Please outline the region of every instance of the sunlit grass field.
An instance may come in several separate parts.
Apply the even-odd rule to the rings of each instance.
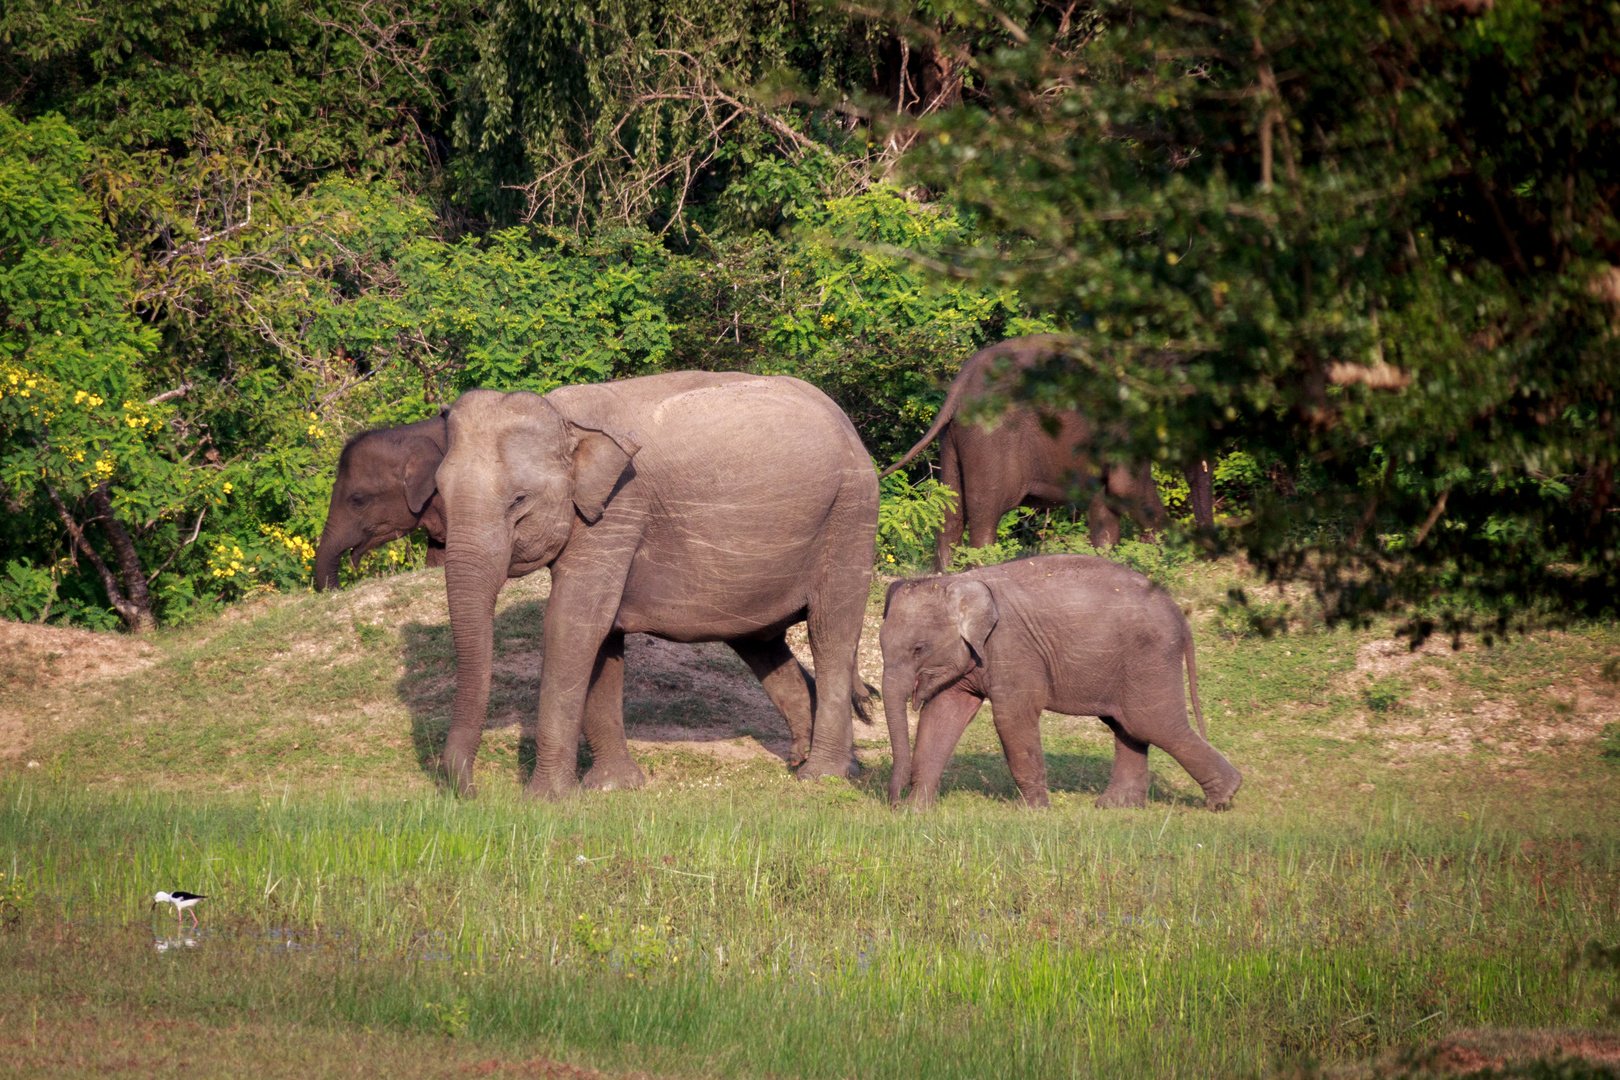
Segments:
[[[886,809],[887,739],[864,727],[859,781],[801,786],[760,746],[770,735],[729,723],[727,698],[680,730],[658,688],[631,682],[627,708],[633,745],[654,780],[646,790],[536,805],[518,795],[545,588],[526,582],[503,593],[497,689],[474,802],[445,797],[430,775],[452,667],[437,575],[419,573],[334,595],[274,598],[143,645],[102,643],[126,659],[112,674],[73,675],[75,654],[6,653],[6,711],[28,717],[27,742],[0,769],[0,1040],[18,1075],[143,1074],[182,1067],[188,1075],[589,1075],[588,1069],[679,1075],[818,1077],[1248,1076],[1339,1068],[1476,1028],[1616,1030],[1620,980],[1604,949],[1620,944],[1620,761],[1602,731],[1617,718],[1611,627],[1407,650],[1384,631],[1332,632],[1302,622],[1271,638],[1248,635],[1221,603],[1232,568],[1196,567],[1175,589],[1198,629],[1201,687],[1212,739],[1247,775],[1232,813],[1205,813],[1190,779],[1159,754],[1147,810],[1100,812],[1089,805],[1106,780],[1112,744],[1096,721],[1051,717],[1045,727],[1054,809],[1021,810],[986,716],[969,727],[936,812],[900,815]],[[172,909],[149,906],[158,888],[202,892],[201,931],[178,933]],[[735,660],[699,650],[694,665],[737,680],[738,710],[753,691]]]

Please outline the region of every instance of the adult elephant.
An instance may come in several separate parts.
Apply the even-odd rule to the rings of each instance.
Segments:
[[[1000,517],[1020,505],[1048,509],[1070,506],[1073,485],[1095,488],[1087,506],[1091,542],[1098,548],[1111,547],[1120,537],[1119,508],[1125,508],[1143,527],[1161,528],[1166,515],[1148,462],[1097,466],[1086,453],[1095,435],[1093,423],[1077,409],[1050,413],[1058,428],[1050,434],[1036,410],[1019,407],[1008,408],[991,429],[957,420],[965,404],[990,393],[1007,391],[1016,377],[1059,350],[1066,340],[1053,334],[1008,339],[979,351],[965,361],[928,431],[904,456],[881,474],[883,478],[902,468],[939,437],[941,481],[957,494],[956,507],[948,513],[936,542],[936,570],[946,570],[953,548],[966,533],[972,547],[992,543]],[[1202,527],[1213,525],[1212,494],[1208,464],[1200,461],[1186,471],[1195,518]]]
[[[427,566],[443,565],[446,522],[442,499],[437,496],[434,476],[448,446],[445,418],[441,415],[409,425],[360,433],[348,440],[340,456],[327,519],[316,551],[314,585],[319,590],[337,586],[339,561],[348,551],[355,566],[363,554],[422,527],[428,534]]]
[[[856,658],[874,555],[879,489],[870,459],[847,416],[818,389],[793,378],[678,372],[537,393],[476,390],[463,395],[447,414],[450,448],[436,475],[447,508],[446,581],[457,660],[457,690],[443,762],[457,790],[469,791],[489,698],[494,600],[505,581],[550,566],[553,584],[545,620],[533,794],[556,797],[577,788],[576,752],[582,729],[595,757],[583,786],[599,789],[640,786],[645,778],[627,752],[622,715],[624,634],[641,632],[683,642],[726,641],[743,658],[790,721],[802,779],[855,775],[852,718]],[[785,642],[786,629],[806,620],[817,679],[815,693]]]

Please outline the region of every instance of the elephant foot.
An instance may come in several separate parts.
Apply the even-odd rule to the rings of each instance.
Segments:
[[[1147,801],[1147,793],[1145,788],[1116,788],[1111,786],[1098,796],[1094,804],[1098,809],[1135,808],[1145,808]]]
[[[1050,801],[1049,792],[1044,788],[1038,791],[1021,793],[1021,805],[1028,809],[1050,809]]]
[[[627,757],[620,761],[596,763],[584,776],[580,785],[584,789],[596,791],[631,790],[638,789],[646,785],[647,779],[640,767],[632,760]]]
[[[809,744],[807,740],[803,745],[795,741],[786,760],[787,766],[791,769],[797,769],[809,759]]]
[[[472,799],[476,797],[476,786],[473,779],[473,760],[471,757],[456,762],[446,757],[441,766],[441,779],[449,790],[459,798]]]
[[[852,756],[842,763],[819,761],[812,756],[807,758],[795,775],[799,781],[810,781],[831,778],[850,780],[857,778],[861,771],[859,765]]]
[[[1212,811],[1218,812],[1230,809],[1233,796],[1241,786],[1243,776],[1235,768],[1229,767],[1229,775],[1223,775],[1215,784],[1205,788],[1206,796],[1206,808]]]
[[[525,789],[525,794],[532,798],[556,801],[578,794],[580,790],[579,782],[571,775],[552,777],[543,776],[537,769]]]

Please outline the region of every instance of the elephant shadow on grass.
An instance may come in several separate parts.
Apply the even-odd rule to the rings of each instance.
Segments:
[[[688,745],[727,758],[786,759],[792,746],[786,723],[744,664],[724,643],[683,644],[631,634],[626,639],[625,680],[625,722],[634,755],[649,743],[661,747]],[[494,625],[494,660],[486,731],[518,729],[515,761],[510,763],[524,782],[533,770],[546,600],[512,602],[497,612]],[[437,778],[455,696],[455,650],[448,623],[412,623],[401,627],[403,673],[396,690],[411,714],[412,746],[419,768]],[[480,757],[511,753],[509,742],[492,742],[485,745]],[[590,766],[590,752],[581,742],[580,768]]]
[[[940,793],[943,798],[956,791],[974,792],[993,799],[1016,802],[1020,795],[1003,755],[998,752],[968,751],[955,754],[942,777]],[[1112,751],[1064,750],[1045,752],[1048,790],[1053,794],[1068,793],[1093,798],[1107,788],[1112,766]],[[1160,767],[1150,770],[1149,805],[1196,807],[1204,804],[1204,795],[1194,784],[1191,791],[1176,786]],[[1174,761],[1156,750],[1152,756],[1155,766],[1167,765],[1171,770],[1180,770]],[[1186,784],[1191,784],[1190,778],[1182,777]]]
[[[995,735],[988,708],[973,720],[942,775],[940,796],[947,799],[953,792],[970,792],[992,800],[1014,803],[1021,797]],[[1113,746],[1111,737],[1097,739],[1093,747],[1073,735],[1074,726],[1088,724],[1088,719],[1072,718],[1066,724],[1070,731],[1047,736],[1045,752],[1048,791],[1078,795],[1089,801],[1106,789],[1112,769]],[[1156,748],[1150,755],[1149,805],[1203,807],[1205,795],[1168,755]],[[892,766],[887,762],[864,773],[858,783],[873,798],[885,799]],[[1089,719],[1103,737],[1108,733],[1099,720]]]

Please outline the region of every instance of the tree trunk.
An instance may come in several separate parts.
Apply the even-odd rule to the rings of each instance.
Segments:
[[[111,543],[124,585],[125,602],[131,612],[120,611],[132,632],[143,633],[155,630],[157,625],[153,614],[148,582],[132,539],[113,511],[107,484],[101,484],[90,493],[90,501],[100,518],[100,523]]]
[[[113,544],[127,587],[121,586],[118,578],[89,543],[83,531],[54,487],[47,483],[46,490],[76,549],[84,554],[101,579],[110,603],[133,633],[145,633],[156,629],[156,621],[152,612],[147,580],[141,569],[138,554],[128,533],[114,516],[105,484],[91,492],[91,499]]]

